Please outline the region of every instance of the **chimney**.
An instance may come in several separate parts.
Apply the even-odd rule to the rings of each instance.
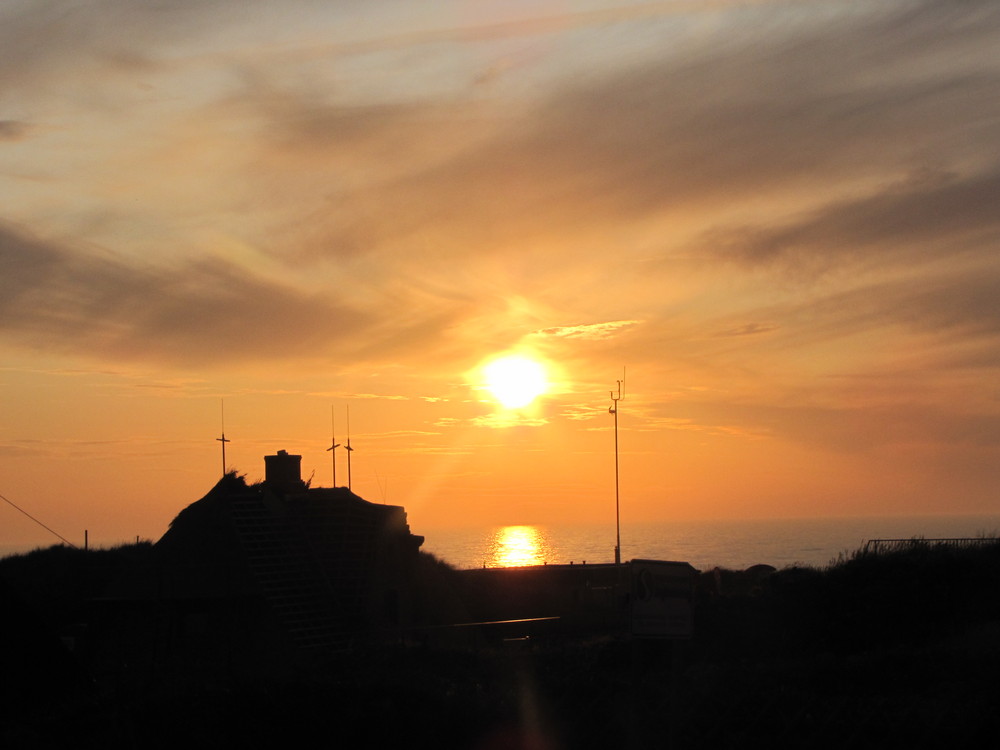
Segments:
[[[286,450],[279,450],[276,455],[268,455],[264,456],[265,464],[265,481],[274,491],[283,493],[301,491],[304,487],[301,477],[301,455],[289,455]]]

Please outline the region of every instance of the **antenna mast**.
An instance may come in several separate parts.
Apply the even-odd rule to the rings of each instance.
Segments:
[[[231,440],[226,439],[224,429],[224,399],[220,399],[221,405],[221,414],[222,430],[221,437],[216,439],[218,441],[222,443],[222,475],[225,476],[226,472],[226,443],[231,442]]]
[[[347,407],[347,439],[345,449],[347,453],[348,467],[348,489],[351,490],[351,454],[353,450],[350,443],[350,431],[349,408],[349,404]]]
[[[623,367],[623,378],[617,381],[617,391],[611,391],[610,396],[612,404],[608,411],[614,416],[614,438],[615,460],[615,499],[616,521],[615,565],[620,565],[621,557],[620,518],[619,485],[619,455],[618,432],[618,402],[624,398],[623,390],[625,371]]]
[[[335,442],[335,427],[334,408],[331,404],[331,430],[332,437],[331,442],[331,446],[325,450],[332,452],[331,453],[332,463],[333,487],[337,487],[336,478],[336,456],[335,449],[341,446]]]

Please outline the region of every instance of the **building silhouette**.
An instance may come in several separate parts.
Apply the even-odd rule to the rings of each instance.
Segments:
[[[192,660],[222,668],[249,662],[260,668],[282,668],[313,659],[318,654],[349,650],[355,646],[396,639],[412,620],[414,607],[412,580],[424,538],[411,533],[403,507],[370,503],[345,488],[312,488],[300,478],[301,457],[282,451],[265,457],[265,481],[251,485],[233,471],[225,475],[204,497],[183,509],[152,549],[151,562],[114,587],[103,603],[103,627],[146,640],[131,658],[148,658],[162,665]],[[130,658],[128,654],[108,655],[112,662]]]

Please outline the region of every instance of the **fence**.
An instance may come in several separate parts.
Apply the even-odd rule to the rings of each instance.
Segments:
[[[956,538],[930,538],[915,537],[907,539],[873,539],[866,542],[863,549],[863,554],[875,554],[895,552],[916,548],[937,547],[972,548],[1000,544],[1000,539],[992,537]]]

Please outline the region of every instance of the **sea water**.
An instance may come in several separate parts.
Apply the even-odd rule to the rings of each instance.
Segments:
[[[1000,535],[1000,515],[942,516],[758,520],[740,521],[717,520],[622,524],[621,531],[621,559],[651,559],[685,561],[702,570],[718,567],[740,569],[761,563],[780,568],[798,565],[823,567],[857,550],[871,539],[962,538]],[[460,569],[521,565],[602,563],[613,562],[616,537],[615,524],[603,525],[542,525],[455,529],[413,529],[426,537],[422,549]]]
[[[759,520],[712,520],[622,524],[621,533],[621,559],[651,559],[685,561],[704,571],[717,567],[742,569],[761,562],[778,568],[800,565],[823,567],[857,550],[873,539],[1000,537],[1000,514],[992,515]],[[422,549],[460,569],[525,565],[614,562],[615,532],[614,523],[601,525],[563,524],[433,529],[410,526],[414,532],[426,537]],[[26,552],[40,545],[0,545],[0,557]]]

